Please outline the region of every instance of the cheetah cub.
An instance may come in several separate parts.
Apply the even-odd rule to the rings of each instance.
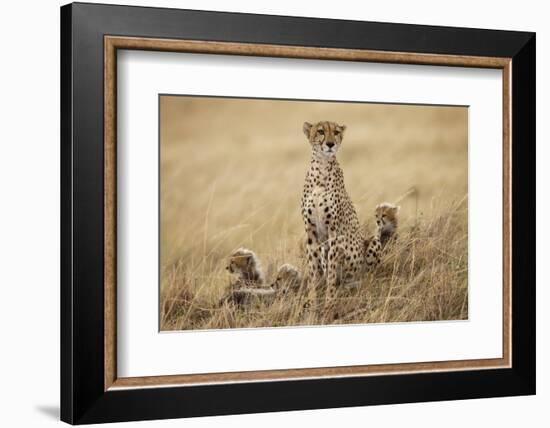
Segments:
[[[289,291],[298,291],[301,282],[301,278],[299,270],[294,266],[287,263],[280,266],[278,270],[276,278],[272,284],[271,283],[271,288],[279,292],[285,294]]]
[[[230,255],[226,270],[233,275],[233,279],[229,286],[227,291],[218,304],[231,303],[240,306],[249,304],[258,293],[269,292],[264,286],[265,279],[260,261],[256,254],[252,251],[245,248],[239,248]]]
[[[272,302],[278,293],[275,289],[268,287],[255,288],[253,287],[242,287],[244,288],[230,289],[220,301],[220,305],[227,303],[231,303],[237,306],[246,306],[260,301],[268,303]]]
[[[229,289],[220,301],[220,305],[227,303],[232,303],[238,306],[244,306],[252,303],[261,301],[271,303],[275,297],[280,294],[285,294],[289,290],[295,291],[299,287],[300,281],[300,277],[298,269],[289,264],[284,264],[279,267],[275,281],[270,285],[266,287],[263,271],[259,259],[253,251],[241,248],[230,255],[229,263],[226,269],[231,273],[235,275],[234,281],[230,284]]]
[[[367,245],[354,205],[346,190],[343,172],[336,158],[336,154],[341,148],[346,127],[333,122],[323,121],[313,124],[305,122],[302,129],[311,148],[311,159],[305,179],[301,203],[302,213],[307,238],[308,278],[308,297],[303,308],[309,308],[316,297],[316,290],[322,282],[326,282],[327,286],[325,305],[333,299],[338,283],[357,280],[379,260],[380,243],[378,238],[370,239]]]
[[[387,202],[385,202],[380,204],[376,207],[375,212],[377,227],[377,234],[383,248],[389,240],[396,237],[396,232],[398,224],[398,219],[397,215],[401,207]]]
[[[262,267],[259,259],[254,252],[245,248],[240,248],[230,255],[228,264],[226,268],[229,272],[235,276],[235,281],[232,285],[232,288],[262,286],[265,280]]]
[[[290,264],[284,264],[278,268],[277,275],[273,283],[269,286],[255,287],[247,286],[234,288],[229,291],[223,299],[221,303],[226,302],[230,302],[238,306],[246,306],[260,301],[268,304],[272,303],[274,299],[281,295],[285,295],[290,292],[297,292],[299,288],[301,279],[297,268]]]
[[[383,251],[388,243],[397,237],[396,233],[398,222],[397,214],[399,211],[400,207],[390,203],[386,202],[378,205],[375,210],[376,224],[377,224],[375,233],[365,240],[365,253],[367,270],[371,270],[377,266],[380,262]]]

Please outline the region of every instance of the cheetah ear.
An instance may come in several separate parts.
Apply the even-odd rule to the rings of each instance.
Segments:
[[[312,124],[308,122],[304,122],[303,127],[303,132],[308,139],[309,139],[311,127],[312,127]]]
[[[401,207],[399,206],[395,206],[394,209],[395,213],[397,214],[400,210]]]

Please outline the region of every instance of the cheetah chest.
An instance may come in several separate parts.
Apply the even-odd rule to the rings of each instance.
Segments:
[[[328,188],[321,186],[315,186],[309,195],[306,199],[307,208],[308,208],[307,212],[311,223],[315,229],[319,242],[323,242],[329,239],[327,225],[327,221],[332,211],[330,206],[330,202],[332,199]]]

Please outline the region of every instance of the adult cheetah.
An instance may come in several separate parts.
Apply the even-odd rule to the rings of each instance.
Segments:
[[[308,308],[315,299],[318,286],[325,280],[327,286],[325,306],[332,301],[338,283],[356,281],[368,270],[379,262],[381,246],[379,233],[367,238],[362,231],[357,213],[345,187],[343,173],[336,158],[336,154],[341,145],[346,127],[333,122],[323,121],[315,124],[304,123],[303,130],[311,147],[311,162],[305,178],[301,202],[302,214],[307,236],[308,280],[308,297],[303,307]]]

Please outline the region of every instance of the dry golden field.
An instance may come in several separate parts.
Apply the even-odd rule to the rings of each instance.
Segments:
[[[466,319],[468,314],[467,109],[463,107],[441,107],[373,104],[280,101],[161,96],[160,153],[161,175],[160,212],[161,330],[240,328],[300,325],[307,322],[300,317],[301,293],[279,296],[273,302],[258,301],[244,308],[218,303],[230,284],[230,275],[225,269],[228,254],[240,247],[250,248],[260,257],[269,283],[279,265],[289,262],[305,271],[300,248],[303,232],[300,205],[303,179],[309,163],[310,146],[302,132],[303,121],[332,120],[348,127],[337,157],[344,172],[347,190],[365,227],[374,232],[374,208],[380,201],[398,202],[401,206],[398,239],[385,253],[380,266],[356,288],[342,287],[331,313],[315,313],[313,323],[371,323]]]

